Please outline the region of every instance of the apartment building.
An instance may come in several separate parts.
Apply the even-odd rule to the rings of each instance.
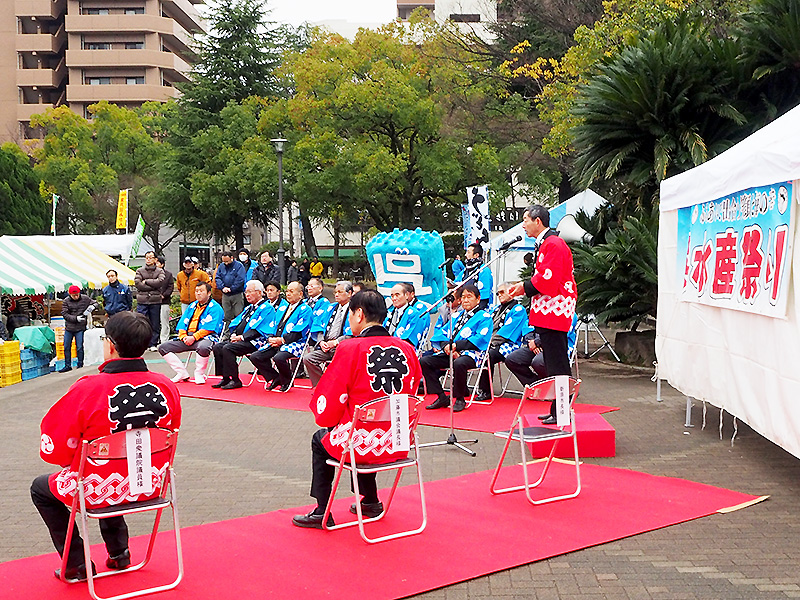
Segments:
[[[192,59],[191,45],[193,35],[204,31],[204,24],[196,6],[206,0],[1,0],[0,5],[0,141],[18,141],[36,135],[29,129],[30,117],[51,107],[67,105],[76,113],[86,117],[89,104],[104,100],[132,108],[150,100],[164,101],[176,95],[175,83],[184,81]]]

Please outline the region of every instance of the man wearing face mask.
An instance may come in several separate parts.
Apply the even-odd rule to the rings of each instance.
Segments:
[[[250,259],[250,254],[248,250],[244,248],[240,248],[238,252],[238,256],[239,262],[241,262],[245,270],[245,282],[252,280],[253,273],[256,267],[256,263]]]

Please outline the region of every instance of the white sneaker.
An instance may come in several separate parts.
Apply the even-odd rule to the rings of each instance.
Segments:
[[[203,374],[195,373],[194,379],[194,383],[198,385],[202,385],[206,382],[206,378]]]
[[[148,351],[153,352],[157,352],[157,348],[156,346],[152,346],[148,348]]]

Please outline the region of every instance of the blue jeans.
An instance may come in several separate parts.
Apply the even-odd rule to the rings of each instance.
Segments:
[[[78,368],[82,368],[84,361],[84,336],[85,330],[75,332],[65,331],[64,334],[64,346],[65,366],[71,366],[72,364],[71,350],[73,338],[74,338],[76,344],[77,358],[77,364]]]

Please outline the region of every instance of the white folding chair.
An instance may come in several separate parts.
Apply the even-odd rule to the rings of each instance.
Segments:
[[[68,583],[76,582],[65,578],[69,549],[77,515],[81,515],[81,529],[83,534],[85,563],[87,567],[87,582],[90,595],[94,600],[121,600],[176,588],[183,576],[183,559],[176,500],[176,492],[173,468],[178,432],[159,428],[144,428],[118,432],[92,440],[84,440],[81,447],[81,454],[77,477],[77,490],[72,504],[61,568],[61,580]],[[128,447],[128,441],[138,437],[149,436],[151,460],[158,454],[166,457],[163,477],[159,486],[154,491],[155,495],[147,499],[97,508],[86,508],[86,487],[92,486],[92,482],[85,479],[90,474],[93,461],[116,461],[121,472],[127,472],[128,454],[135,450]],[[88,519],[101,519],[121,516],[157,510],[145,557],[142,562],[123,570],[112,570],[93,574]],[[172,510],[178,569],[177,577],[170,583],[146,588],[108,597],[101,597],[96,593],[94,580],[139,570],[146,566],[151,558],[163,509],[168,507]]]
[[[193,350],[187,353],[187,357],[184,365],[188,372],[189,365],[193,357],[196,363],[196,352]],[[214,355],[212,351],[209,357],[209,361],[206,367],[205,374],[207,378],[211,371],[214,361]]]
[[[322,521],[324,530],[334,530],[358,525],[361,538],[370,544],[419,534],[426,528],[427,515],[419,453],[418,439],[416,431],[423,399],[413,395],[402,394],[376,399],[356,407],[342,460],[329,459],[326,463],[337,468],[328,503]],[[392,405],[394,401],[407,404],[409,417],[408,424],[408,432],[410,443],[409,457],[378,464],[358,463],[355,448],[361,434],[354,433],[363,430],[362,425],[378,422],[385,422],[388,429],[392,427]],[[383,519],[389,511],[403,470],[409,467],[416,467],[422,518],[421,525],[414,529],[404,530],[373,538],[367,536],[364,525]],[[382,513],[376,517],[364,518],[360,501],[361,497],[358,484],[358,474],[371,474],[391,470],[397,471],[393,484]],[[330,526],[326,526],[342,474],[345,470],[351,473],[355,498],[356,520]]]
[[[525,490],[528,501],[535,505],[577,497],[581,491],[580,470],[574,409],[574,401],[578,394],[581,381],[570,377],[558,376],[543,379],[527,386],[516,411],[509,430],[497,432],[493,435],[506,439],[499,462],[494,472],[490,486],[491,494],[497,494]],[[531,494],[531,490],[537,487],[544,481],[553,460],[557,444],[561,439],[571,439],[573,444],[576,482],[576,487],[574,491],[566,494],[534,499]],[[566,427],[531,426],[525,428],[522,409],[529,400],[551,400],[555,399],[562,384],[567,387],[562,392],[569,394],[569,410],[570,424]],[[522,460],[523,484],[502,488],[496,488],[497,479],[512,440],[519,441]],[[527,459],[526,444],[550,440],[552,446],[539,477],[534,483],[530,483]]]
[[[472,403],[476,404],[491,405],[495,400],[493,375],[491,366],[489,364],[489,351],[484,352],[479,365],[474,369],[468,370],[468,378],[474,373],[478,374],[474,382],[469,400],[467,402],[468,408]],[[484,370],[487,372],[489,382],[490,396],[490,400],[475,400],[476,393],[480,387],[481,376]]]

